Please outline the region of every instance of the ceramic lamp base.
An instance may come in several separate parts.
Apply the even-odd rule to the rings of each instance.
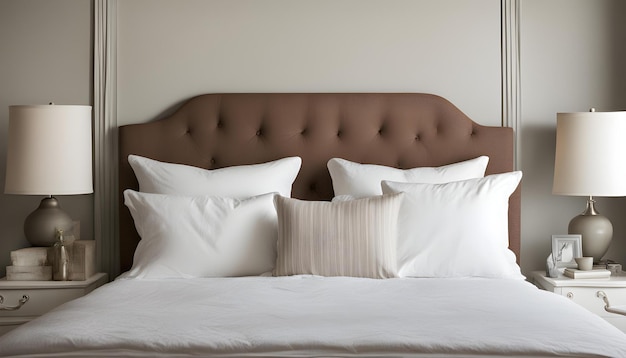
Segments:
[[[584,257],[593,257],[595,262],[600,261],[607,251],[611,242],[613,234],[613,227],[609,219],[597,213],[595,209],[593,199],[589,198],[587,205],[587,209],[582,214],[575,217],[570,221],[568,228],[569,234],[580,234],[582,237],[582,252]]]
[[[34,246],[52,246],[55,242],[57,229],[61,229],[67,233],[71,232],[73,222],[70,216],[62,210],[56,198],[52,197],[45,197],[41,202],[38,208],[27,217],[24,223],[24,232],[27,240]]]

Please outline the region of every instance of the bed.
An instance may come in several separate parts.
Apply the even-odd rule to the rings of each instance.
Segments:
[[[626,357],[626,334],[563,297],[540,290],[524,280],[519,269],[520,237],[520,172],[513,170],[513,129],[478,125],[447,100],[435,95],[414,93],[295,94],[210,94],[193,97],[162,120],[119,127],[120,244],[122,276],[86,296],[66,304],[0,337],[0,356],[257,357],[383,356],[430,357],[533,356]]]

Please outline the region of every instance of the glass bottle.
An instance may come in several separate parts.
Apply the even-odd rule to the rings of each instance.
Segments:
[[[53,275],[53,279],[59,281],[66,281],[70,280],[70,245],[66,240],[62,229],[57,229],[56,235],[57,239],[53,247],[54,252]]]

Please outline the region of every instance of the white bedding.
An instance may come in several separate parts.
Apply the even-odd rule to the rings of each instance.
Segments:
[[[132,357],[177,356],[388,356],[537,356],[577,356],[626,357],[626,335],[617,329],[563,297],[540,290],[522,280],[491,279],[389,279],[327,278],[312,276],[258,277],[152,280],[120,279],[102,287],[84,297],[68,303],[0,337],[0,356],[128,356]]]

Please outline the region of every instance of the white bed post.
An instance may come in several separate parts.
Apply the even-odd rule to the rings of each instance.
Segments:
[[[93,58],[94,64],[93,77],[94,139],[94,237],[97,247],[97,264],[103,272],[108,272],[112,279],[119,274],[119,261],[117,233],[118,227],[117,210],[117,122],[116,99],[116,74],[117,0],[94,0],[94,49]]]

